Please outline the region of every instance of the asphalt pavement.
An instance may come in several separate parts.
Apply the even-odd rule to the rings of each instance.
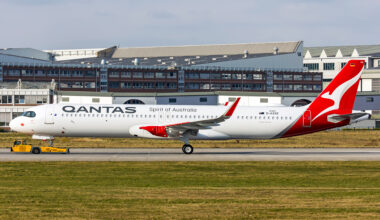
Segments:
[[[41,154],[37,155],[28,153],[11,153],[9,148],[2,148],[0,151],[0,161],[92,161],[380,161],[380,149],[376,148],[195,148],[193,155],[184,155],[181,149],[171,148],[153,148],[149,149],[143,148],[129,148],[121,149],[99,148],[72,148],[70,154]]]

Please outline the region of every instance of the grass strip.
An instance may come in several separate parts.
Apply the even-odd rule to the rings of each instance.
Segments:
[[[336,219],[378,219],[380,215],[380,162],[50,162],[46,163],[24,162],[0,163],[0,219],[153,219],[279,219],[319,219],[323,218]]]

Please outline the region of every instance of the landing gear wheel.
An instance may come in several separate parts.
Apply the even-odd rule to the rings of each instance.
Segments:
[[[188,144],[184,144],[186,145],[183,145],[182,149],[183,153],[188,154],[192,154],[193,152],[193,147],[190,145]]]
[[[36,147],[37,148],[33,148],[32,151],[33,154],[40,154],[41,152],[41,150],[40,149]]]

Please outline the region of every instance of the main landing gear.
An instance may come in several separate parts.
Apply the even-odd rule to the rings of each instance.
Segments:
[[[192,154],[193,152],[193,147],[189,144],[184,144],[182,148],[183,153],[188,154]]]

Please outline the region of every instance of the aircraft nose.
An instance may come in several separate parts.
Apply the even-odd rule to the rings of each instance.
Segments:
[[[17,119],[14,119],[10,121],[9,126],[12,132],[13,131],[17,131],[16,120]]]

